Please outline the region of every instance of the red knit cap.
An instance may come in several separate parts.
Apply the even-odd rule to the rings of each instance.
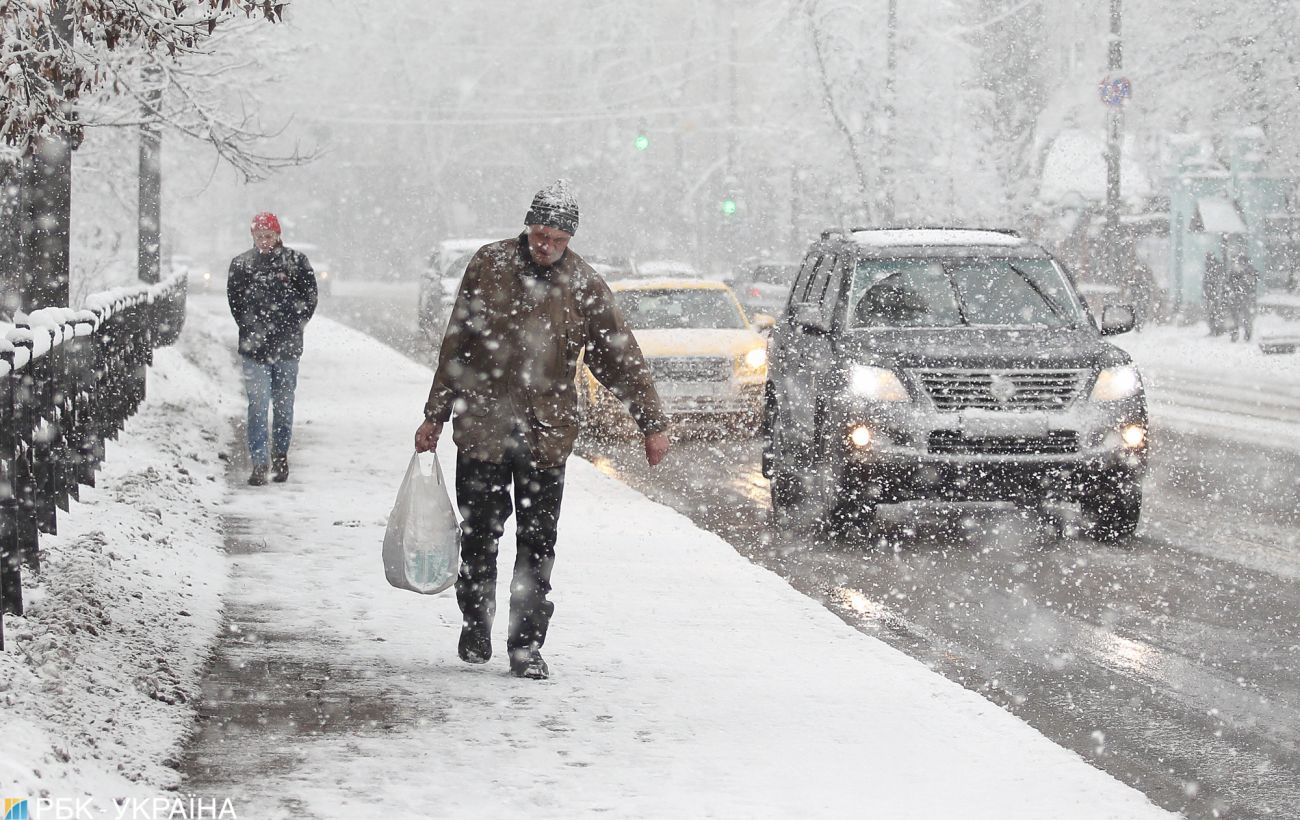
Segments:
[[[261,212],[254,216],[252,220],[252,230],[269,230],[273,231],[277,234],[281,234],[281,227],[277,217],[272,212]]]

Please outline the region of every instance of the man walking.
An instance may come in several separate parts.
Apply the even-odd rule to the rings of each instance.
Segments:
[[[492,655],[491,630],[496,606],[497,542],[512,511],[511,488],[517,513],[517,550],[510,596],[510,622],[507,647],[511,672],[518,677],[545,679],[550,672],[540,653],[555,606],[548,599],[566,462],[580,429],[575,380],[580,354],[597,379],[622,400],[644,434],[646,458],[653,467],[668,451],[667,423],[645,361],[605,282],[567,245],[578,227],[578,206],[562,179],[536,194],[524,220],[527,228],[523,235],[483,246],[468,264],[445,334],[434,379],[415,440],[416,451],[435,450],[444,423],[454,414],[454,440],[458,448],[455,484],[461,518],[461,564],[455,590],[463,619],[457,654],[468,663],[486,663]]]
[[[307,257],[282,245],[280,223],[275,215],[264,211],[253,218],[251,228],[254,247],[231,260],[227,286],[228,303],[239,330],[239,349],[247,398],[247,434],[252,470],[247,483],[256,487],[267,484],[268,469],[273,469],[273,480],[284,483],[289,477],[288,455],[291,439],[298,366],[303,349],[303,330],[317,306],[317,281]],[[274,426],[269,430],[270,409],[274,409]]]

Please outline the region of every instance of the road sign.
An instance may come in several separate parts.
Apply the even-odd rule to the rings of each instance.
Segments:
[[[1099,93],[1101,101],[1108,106],[1115,107],[1123,105],[1132,96],[1132,83],[1127,77],[1112,77],[1108,75],[1099,84]]]

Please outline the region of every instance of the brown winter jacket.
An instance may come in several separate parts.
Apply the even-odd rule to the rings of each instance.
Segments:
[[[442,344],[439,361],[425,410],[426,418],[443,423],[455,413],[454,440],[462,456],[485,461],[503,461],[508,440],[517,428],[525,435],[541,468],[562,466],[570,454],[580,426],[575,381],[580,354],[597,379],[623,401],[644,433],[662,431],[668,426],[647,365],[605,282],[570,249],[549,269],[532,264],[526,235],[485,245],[472,258],[465,273]]]

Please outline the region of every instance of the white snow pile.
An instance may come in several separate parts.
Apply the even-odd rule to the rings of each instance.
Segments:
[[[24,571],[25,617],[5,616],[6,649],[0,656],[0,794],[7,796],[115,797],[177,785],[178,751],[194,720],[191,704],[217,626],[226,576],[218,511],[226,490],[223,464],[218,456],[229,438],[231,403],[213,400],[230,390],[213,382],[209,360],[197,364],[186,355],[207,356],[217,349],[191,329],[184,349],[160,349],[149,375],[147,400],[116,443],[110,440],[96,488],[81,488],[81,500],[59,515],[57,536],[41,535],[41,572]]]

